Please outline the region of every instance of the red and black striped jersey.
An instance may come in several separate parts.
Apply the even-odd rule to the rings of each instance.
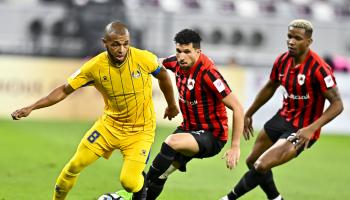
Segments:
[[[174,55],[164,59],[163,63],[164,67],[174,72],[179,96],[179,104],[183,119],[181,126],[185,131],[194,130],[207,130],[213,133],[213,135],[223,141],[227,141],[228,137],[228,121],[226,109],[222,99],[232,92],[231,90],[223,77],[216,68],[212,60],[202,53],[197,62],[188,70],[181,69]]]
[[[324,109],[325,99],[323,92],[327,91],[328,89],[336,87],[336,81],[331,68],[321,57],[311,50],[308,53],[302,64],[297,65],[293,68],[293,57],[287,52],[280,55],[274,63],[270,76],[270,80],[279,82],[283,88],[283,107],[279,111],[280,115],[288,121],[292,122],[293,126],[299,129],[307,126],[319,118],[322,114]],[[320,135],[320,129],[313,134],[313,139],[318,139]]]

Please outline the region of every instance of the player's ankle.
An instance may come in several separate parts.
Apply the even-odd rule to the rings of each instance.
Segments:
[[[230,191],[226,196],[221,199],[222,200],[236,200],[237,199],[237,195],[233,192],[235,191]]]

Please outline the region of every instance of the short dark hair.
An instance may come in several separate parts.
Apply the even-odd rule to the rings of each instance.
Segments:
[[[193,30],[191,29],[183,29],[175,35],[174,40],[176,43],[183,44],[188,44],[192,43],[194,48],[200,48],[200,44],[201,38],[199,34]]]

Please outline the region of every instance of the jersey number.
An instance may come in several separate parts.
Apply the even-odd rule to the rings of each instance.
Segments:
[[[90,136],[87,137],[89,138],[87,138],[90,143],[93,143],[100,135],[100,133],[95,130],[95,131],[92,132]]]

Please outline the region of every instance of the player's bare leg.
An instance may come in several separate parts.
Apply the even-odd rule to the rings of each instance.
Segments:
[[[250,170],[253,166],[256,160],[269,148],[273,145],[273,143],[270,139],[268,135],[266,133],[264,129],[262,129],[257,137],[252,151],[246,160],[246,164]],[[266,174],[264,179],[259,185],[265,193],[266,194],[268,199],[275,199],[279,197],[280,195],[274,182],[272,170],[269,170]]]
[[[268,149],[273,145],[273,143],[265,132],[263,128],[258,135],[254,144],[252,151],[249,155],[246,160],[246,164],[247,164],[249,168],[253,167],[254,162]]]

